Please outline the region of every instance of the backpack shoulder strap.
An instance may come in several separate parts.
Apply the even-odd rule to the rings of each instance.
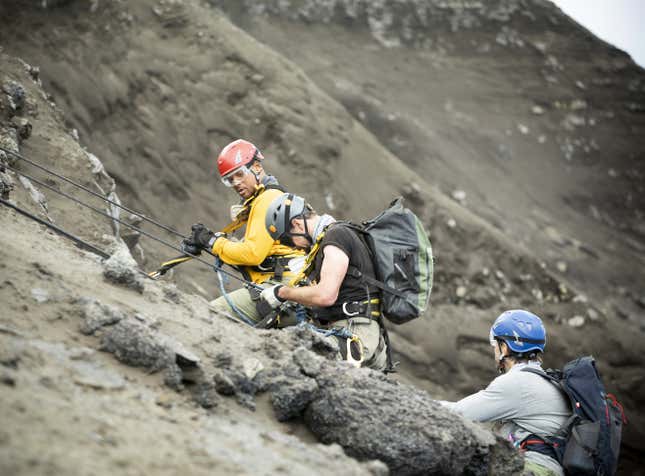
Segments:
[[[558,388],[562,389],[562,386],[559,378],[558,378],[550,372],[535,368],[527,366],[523,368],[522,367],[521,371],[531,373],[542,376],[544,378],[555,384]]]
[[[362,280],[368,284],[372,285],[390,294],[394,295],[403,299],[407,300],[408,298],[404,293],[396,289],[391,287],[380,281],[370,276],[364,275],[359,269],[354,266],[350,265],[348,268],[347,274],[357,279]]]
[[[552,383],[562,392],[568,397],[567,393],[564,389],[562,382],[556,375],[561,374],[561,371],[553,371],[549,369],[546,371],[539,369],[529,367],[525,367],[520,370],[541,376]],[[565,422],[556,432],[553,437],[566,439],[571,428],[573,428],[579,417],[575,411],[573,411],[570,417]]]
[[[287,191],[285,187],[279,184],[271,184],[264,186],[265,191],[266,190],[278,190],[283,192],[286,193]]]

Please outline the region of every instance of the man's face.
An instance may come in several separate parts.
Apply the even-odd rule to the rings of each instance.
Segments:
[[[300,236],[301,234],[305,234],[304,219],[300,218],[296,218],[291,221],[291,226],[289,232],[290,237],[295,247],[301,249],[307,249],[311,244],[309,240],[304,236]]]
[[[227,175],[226,178],[235,190],[243,199],[247,199],[252,196],[256,189],[257,181],[256,177],[250,168],[243,166],[233,172]]]

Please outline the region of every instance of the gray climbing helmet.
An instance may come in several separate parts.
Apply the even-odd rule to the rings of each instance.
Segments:
[[[285,234],[289,232],[291,225],[291,220],[295,218],[302,217],[307,210],[311,210],[302,197],[289,193],[285,193],[277,198],[268,206],[265,223],[267,231],[273,239],[277,241],[281,239]]]

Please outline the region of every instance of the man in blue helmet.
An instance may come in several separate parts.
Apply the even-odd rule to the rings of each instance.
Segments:
[[[495,422],[495,431],[525,452],[525,475],[546,476],[563,476],[564,472],[554,453],[550,454],[549,448],[533,446],[533,442],[555,434],[567,421],[571,414],[570,406],[566,397],[555,385],[535,373],[520,371],[527,367],[540,368],[546,340],[546,331],[540,317],[524,310],[510,310],[501,314],[490,329],[489,339],[494,351],[496,368],[501,375],[494,379],[485,389],[455,402],[440,401],[441,404],[470,419],[481,422]]]

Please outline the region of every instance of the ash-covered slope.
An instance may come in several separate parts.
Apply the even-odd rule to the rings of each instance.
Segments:
[[[2,200],[68,229],[91,222],[81,235],[113,254],[105,262],[3,204],[0,215],[0,310],[0,406],[2,417],[0,432],[0,473],[10,474],[304,474],[386,475],[389,469],[396,474],[488,474],[492,472],[514,473],[523,463],[513,448],[485,429],[461,419],[439,406],[426,392],[390,380],[378,373],[333,362],[337,350],[318,334],[304,327],[262,332],[210,312],[205,299],[181,292],[172,284],[140,279],[126,245],[107,233],[98,240],[94,233],[102,231],[98,217],[77,213],[73,205],[63,214],[64,204],[48,198],[54,195],[33,184],[62,187],[59,177],[49,177],[40,183],[17,181],[29,166],[4,151],[0,156]],[[74,160],[87,154],[67,132],[63,117],[40,87],[34,67],[0,53],[3,95],[0,104],[0,139],[3,148],[29,155],[38,162],[74,173],[76,180],[101,191],[91,168],[81,166]],[[41,141],[59,143],[56,161],[34,147]],[[33,137],[25,131],[32,126]],[[460,444],[467,447],[455,453]]]
[[[301,0],[287,2],[211,0],[247,32],[297,63],[322,89],[342,103],[379,141],[423,178],[466,206],[587,294],[601,299],[607,310],[643,326],[642,293],[637,283],[644,282],[645,232],[643,210],[645,206],[645,114],[645,72],[626,55],[590,34],[548,1],[500,0],[490,2]]]
[[[642,251],[642,158],[645,100],[645,74],[627,55],[596,38],[547,1],[500,0],[491,2],[299,0],[289,2],[212,0],[242,28],[300,65],[320,87],[337,99],[403,161],[416,169],[423,177],[449,191],[460,188],[467,192],[466,204],[500,229],[514,235],[528,245],[534,244],[527,232],[509,222],[545,221],[533,208],[549,214],[557,225],[564,221],[555,208],[570,208],[568,217],[590,224],[614,226],[634,252]],[[602,243],[584,243],[595,249],[602,252]]]
[[[149,285],[143,293],[108,284],[103,277],[103,268],[94,256],[74,249],[69,243],[25,219],[5,210],[0,214],[2,268],[0,334],[0,405],[3,423],[0,432],[0,473],[15,475],[56,474],[275,474],[326,474],[331,471],[357,475],[382,474],[385,466],[379,463],[363,464],[347,457],[339,445],[322,446],[301,426],[277,422],[267,398],[262,398],[254,412],[246,407],[256,403],[247,399],[245,407],[219,394],[234,395],[238,390],[228,375],[238,376],[251,389],[254,376],[265,371],[259,359],[269,366],[266,356],[249,349],[270,347],[288,359],[292,345],[255,334],[209,312],[204,299],[180,293],[173,286]],[[206,374],[173,353],[179,344],[178,355],[202,357]],[[28,241],[34,234],[44,237],[38,247],[17,246],[18,240]],[[218,366],[223,383],[216,390],[213,365]],[[253,398],[240,391],[239,398]]]
[[[645,72],[624,53],[596,38],[548,1],[501,0],[489,2],[298,0],[288,2],[211,0],[244,30],[297,63],[320,87],[343,104],[380,142],[424,179],[439,188],[525,249],[555,275],[586,296],[610,318],[610,328],[623,320],[628,322],[640,353],[645,347],[643,294],[645,245],[644,223],[645,193]],[[477,273],[468,272],[487,251],[485,247],[476,251],[467,245],[464,254],[471,263],[447,262],[444,270],[455,273],[454,290],[479,307],[487,307],[477,295],[482,293]],[[579,337],[565,336],[559,328],[549,328],[568,347],[614,361],[584,329]],[[548,313],[538,292],[522,305]],[[639,383],[622,387],[622,394],[631,394],[643,384]],[[442,259],[443,236],[437,237],[438,261]],[[644,364],[639,356],[628,366]],[[639,408],[642,397],[635,398],[634,407]],[[588,321],[594,314],[580,313]],[[561,309],[556,316],[567,319]]]
[[[182,230],[197,220],[223,226],[228,205],[236,199],[217,182],[213,156],[228,140],[241,136],[256,141],[268,158],[267,165],[292,191],[306,194],[318,209],[358,220],[379,211],[395,194],[403,193],[430,227],[436,254],[436,285],[428,318],[396,329],[394,344],[401,367],[401,379],[432,391],[435,396],[460,396],[479,387],[492,378],[489,347],[484,336],[497,313],[504,308],[524,306],[544,315],[550,334],[548,365],[560,365],[566,359],[586,352],[597,356],[609,387],[619,393],[634,423],[627,428],[627,449],[642,450],[640,402],[644,400],[642,369],[642,332],[629,320],[617,320],[612,296],[586,286],[587,279],[597,282],[596,274],[588,274],[583,257],[597,252],[568,228],[570,219],[534,190],[516,196],[517,184],[528,184],[526,177],[548,176],[558,180],[565,173],[548,161],[554,157],[533,152],[530,173],[517,160],[526,156],[523,147],[533,148],[519,124],[533,131],[534,124],[517,123],[514,111],[530,110],[533,103],[519,101],[512,92],[525,81],[543,81],[518,74],[516,83],[503,82],[499,71],[488,71],[496,54],[498,25],[486,32],[489,18],[465,23],[451,39],[466,37],[463,26],[480,26],[495,54],[472,54],[472,46],[389,50],[365,28],[356,35],[331,21],[319,25],[313,16],[306,26],[272,17],[244,17],[253,24],[239,23],[266,43],[258,43],[213,9],[185,1],[87,2],[70,1],[55,9],[26,8],[22,2],[4,2],[0,10],[9,21],[0,36],[6,50],[42,67],[42,79],[67,114],[67,129],[79,129],[81,142],[100,158],[117,181],[119,193],[124,202]],[[489,141],[471,140],[485,126],[494,122],[517,150],[507,157],[488,154],[489,163],[480,164],[479,151],[501,146],[499,131]],[[187,264],[179,283],[196,283],[210,298],[216,285],[212,274]],[[446,191],[467,190],[465,202],[478,216],[429,185],[434,183]],[[24,153],[48,161],[47,142],[25,143]],[[55,165],[70,174],[77,168],[66,164],[67,150],[54,149]],[[491,82],[494,99],[482,106],[475,88]],[[166,252],[144,241],[151,269]],[[481,114],[461,109],[455,98],[462,98],[466,90]],[[540,107],[549,113],[561,114],[550,95]],[[510,226],[526,225],[533,233],[515,233]],[[556,272],[558,261],[568,262],[568,273]],[[494,15],[491,21],[504,22],[517,15]],[[432,101],[424,104],[418,91],[424,87]],[[406,9],[391,12],[393,20],[405,18]],[[511,42],[512,32],[507,31],[507,48],[523,48]],[[531,207],[521,198],[530,194],[537,201]],[[412,64],[420,65],[416,76],[404,68]],[[235,10],[244,15],[246,4],[235,2]],[[635,305],[626,287],[623,302]],[[483,69],[469,73],[472,60]],[[423,149],[428,144],[443,148],[434,152]],[[500,98],[512,105],[497,110]],[[72,226],[76,215],[62,213]],[[550,124],[545,112],[535,118]],[[424,111],[423,116],[406,115],[411,111]],[[347,52],[335,67],[335,56]],[[472,189],[461,181],[469,175]],[[519,56],[511,49],[506,60]],[[544,235],[557,244],[539,241]],[[288,54],[276,54],[267,44]],[[632,265],[641,258],[630,255]]]

